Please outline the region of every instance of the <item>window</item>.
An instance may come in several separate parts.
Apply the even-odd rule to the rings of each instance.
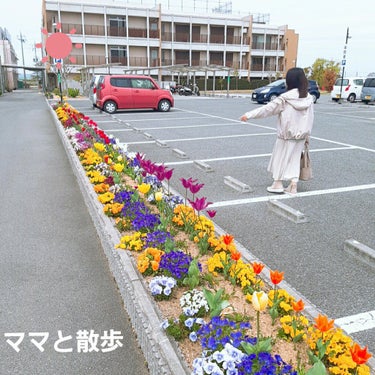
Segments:
[[[365,80],[364,87],[375,87],[375,78],[368,78]]]
[[[363,84],[363,79],[355,79],[353,80],[354,84],[362,86]]]
[[[126,19],[122,17],[110,17],[109,20],[109,35],[112,36],[126,36]]]
[[[349,80],[347,79],[342,79],[340,78],[336,80],[335,85],[336,86],[347,86],[349,84]]]
[[[119,46],[115,47],[110,47],[110,51],[111,61],[113,63],[121,63],[122,65],[126,65],[127,63],[127,51],[125,47],[122,47]]]
[[[154,88],[154,86],[152,82],[150,80],[146,79],[140,79],[136,78],[138,79],[131,79],[131,87],[135,88],[144,89],[150,89]]]
[[[110,83],[112,86],[119,87],[131,87],[130,83],[130,79],[126,78],[115,78],[111,77],[110,79]]]

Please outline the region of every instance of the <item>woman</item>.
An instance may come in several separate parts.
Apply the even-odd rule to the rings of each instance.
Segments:
[[[313,109],[313,98],[308,92],[308,81],[302,68],[291,68],[286,75],[286,81],[287,91],[265,106],[246,113],[240,117],[241,121],[278,115],[277,130],[277,138],[267,170],[272,173],[274,182],[271,186],[267,187],[267,191],[271,193],[282,193],[287,192],[291,194],[296,194],[300,170],[300,157],[306,141],[308,143],[309,136],[313,125],[314,114]],[[285,190],[283,184],[283,180],[291,182]]]

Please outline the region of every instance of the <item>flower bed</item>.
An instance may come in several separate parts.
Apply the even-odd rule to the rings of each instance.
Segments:
[[[168,335],[176,340],[188,366],[193,374],[364,374],[370,374],[370,370],[366,363],[371,355],[348,337],[325,316],[319,315],[311,322],[303,315],[304,301],[297,301],[286,291],[279,287],[284,275],[275,269],[269,272],[270,284],[264,282],[264,265],[256,262],[246,262],[237,248],[233,237],[228,234],[218,235],[212,220],[216,213],[208,209],[210,204],[206,197],[196,197],[204,186],[192,178],[180,179],[185,191],[185,197],[173,195],[168,185],[174,171],[145,159],[143,155],[129,153],[113,138],[97,127],[96,123],[66,104],[56,107],[56,113],[103,207],[103,212],[112,219],[121,236],[116,248],[130,253],[134,258],[139,272],[149,286],[150,296],[155,299],[163,318],[162,327]]]

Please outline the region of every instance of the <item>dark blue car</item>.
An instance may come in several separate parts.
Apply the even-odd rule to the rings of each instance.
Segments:
[[[285,79],[279,79],[265,86],[255,89],[252,94],[252,101],[255,101],[261,104],[266,103],[273,100],[278,96],[286,91],[286,84]],[[313,96],[314,104],[319,99],[320,95],[319,87],[316,81],[312,80],[309,80],[309,93]]]

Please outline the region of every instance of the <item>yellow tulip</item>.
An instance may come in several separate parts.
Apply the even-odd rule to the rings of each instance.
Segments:
[[[259,292],[254,292],[252,296],[252,302],[253,306],[256,311],[262,311],[266,309],[268,302],[268,296],[265,292],[261,291]]]
[[[160,201],[162,200],[163,196],[162,192],[156,192],[155,195],[155,199],[156,201]]]
[[[138,186],[138,191],[142,193],[143,194],[147,194],[149,191],[151,187],[149,184],[143,183]]]

